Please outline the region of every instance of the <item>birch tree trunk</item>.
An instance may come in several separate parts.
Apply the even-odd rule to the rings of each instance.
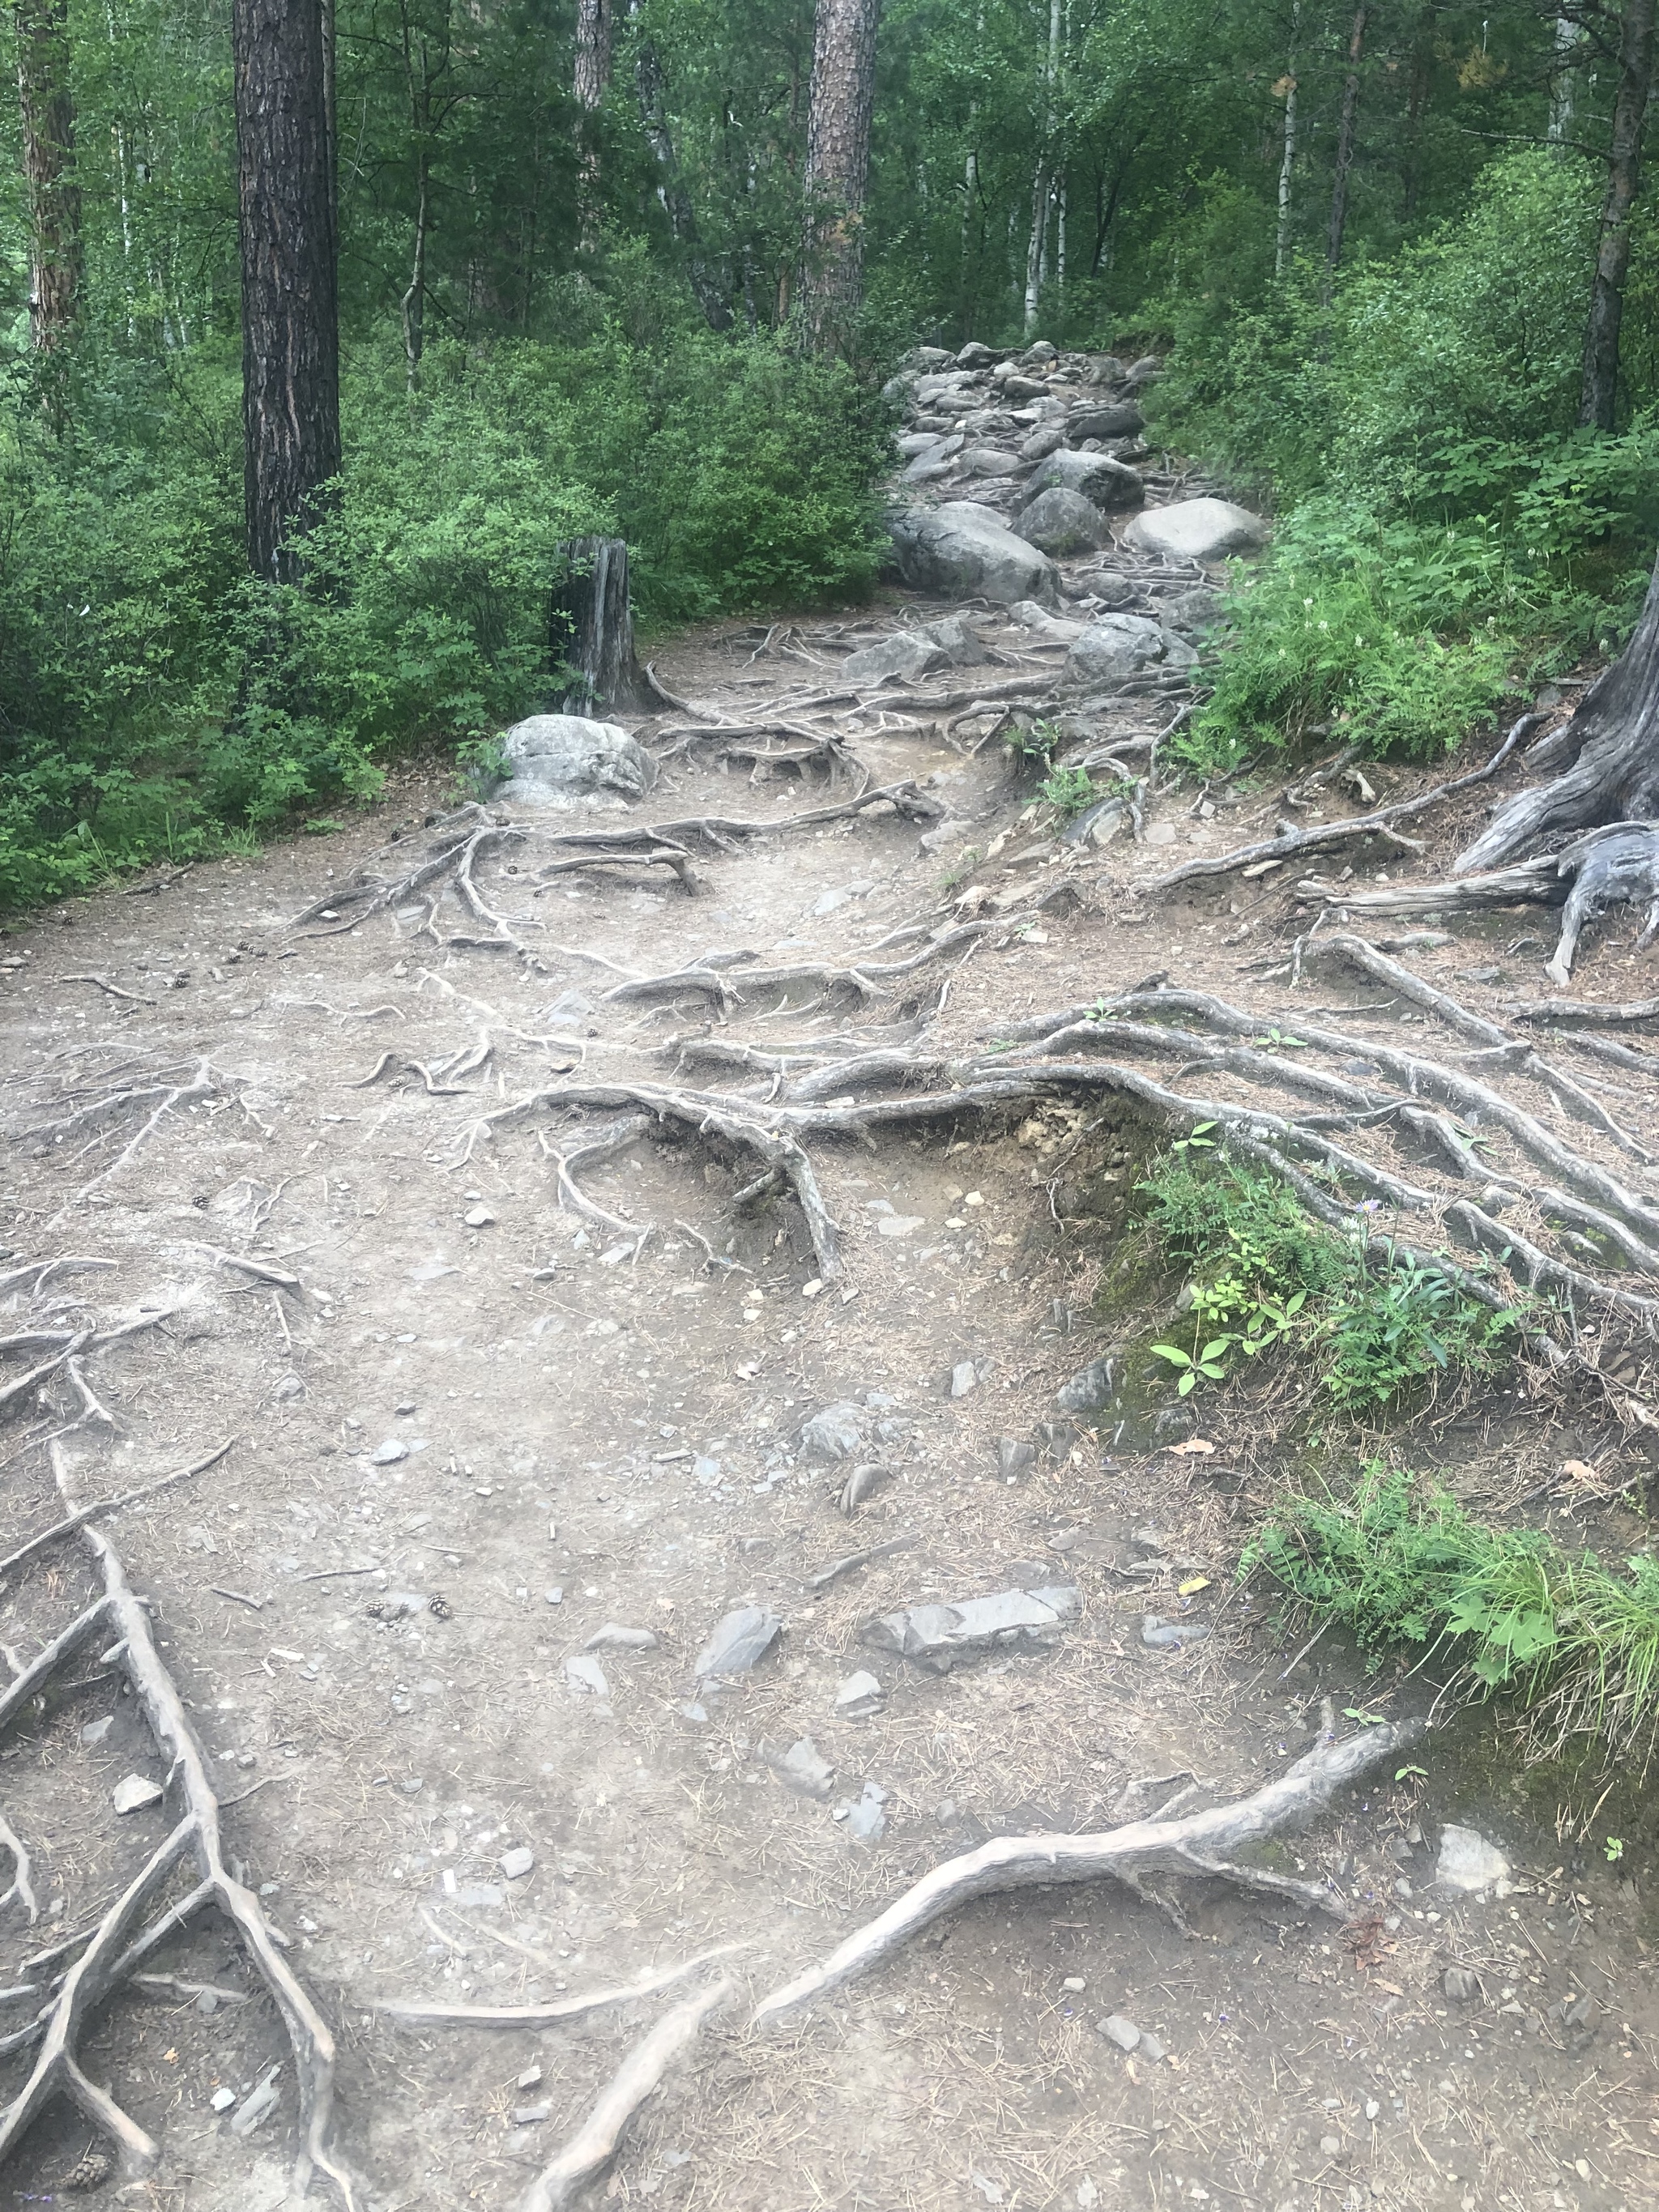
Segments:
[[[817,0],[812,66],[808,100],[807,148],[805,173],[805,226],[799,295],[808,340],[816,350],[832,355],[842,350],[861,300],[862,238],[874,88],[875,52],[881,0]]]
[[[728,296],[730,275],[712,265],[703,250],[691,200],[684,180],[668,118],[665,86],[660,57],[654,40],[641,33],[635,47],[635,85],[641,125],[656,170],[655,192],[675,242],[685,256],[686,272],[694,294],[710,328],[720,331],[729,327],[733,316]],[[638,15],[641,0],[629,0],[630,20]]]
[[[67,0],[16,0],[15,16],[18,81],[29,233],[29,312],[32,343],[37,352],[50,356],[70,335],[76,323],[82,267],[80,189],[76,179],[76,118],[71,86]]]
[[[337,246],[330,192],[323,39],[319,0],[234,0],[232,21],[234,94],[239,159],[239,238],[242,299],[245,496],[248,558],[256,576],[292,582],[299,574],[298,542],[316,514],[317,495],[340,469]]]
[[[1552,144],[1563,145],[1571,133],[1576,106],[1577,72],[1571,59],[1581,37],[1579,26],[1569,18],[1558,16],[1555,22],[1553,64],[1551,76],[1547,138]]]
[[[1614,428],[1624,290],[1630,262],[1632,212],[1638,189],[1642,131],[1652,82],[1656,0],[1625,0],[1621,28],[1619,80],[1614,105],[1609,166],[1584,343],[1579,424],[1609,432]]]
[[[1292,210],[1292,181],[1297,141],[1297,48],[1300,21],[1300,0],[1292,8],[1291,40],[1284,83],[1285,114],[1283,144],[1278,185],[1278,207],[1274,268],[1275,278],[1283,279],[1288,265]]]

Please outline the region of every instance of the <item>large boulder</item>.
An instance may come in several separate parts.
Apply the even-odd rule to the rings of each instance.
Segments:
[[[1159,624],[1148,617],[1127,614],[1107,614],[1097,617],[1069,648],[1062,678],[1066,684],[1086,689],[1098,688],[1122,679],[1164,658],[1167,640]]]
[[[951,665],[963,666],[983,665],[990,657],[989,649],[968,615],[959,613],[940,617],[913,631],[912,635],[937,646]]]
[[[838,673],[847,683],[857,685],[874,684],[895,678],[915,683],[946,662],[947,656],[941,646],[924,631],[901,631],[851,654],[841,665]]]
[[[1110,542],[1109,528],[1099,506],[1079,492],[1058,487],[1042,492],[1018,513],[1013,522],[1014,532],[1046,554],[1059,557],[1099,550]]]
[[[963,456],[963,465],[966,472],[973,476],[995,477],[1024,474],[1027,464],[1016,453],[995,446],[982,445],[969,448]]]
[[[614,793],[628,799],[640,798],[653,786],[657,775],[655,762],[629,732],[618,726],[574,715],[540,714],[522,720],[507,732],[503,743],[508,776],[495,795],[507,803],[561,806],[599,793]]]
[[[1035,464],[1044,459],[1066,442],[1065,429],[1060,422],[1042,422],[1024,439],[1018,448],[1021,459],[1028,464]]]
[[[1004,605],[1027,599],[1049,603],[1055,597],[1054,568],[1046,556],[1008,528],[1000,517],[975,502],[955,501],[933,508],[908,508],[890,520],[890,527],[900,574],[911,588],[957,599],[980,596]]]
[[[1269,536],[1269,526],[1260,517],[1227,501],[1206,497],[1176,503],[1137,515],[1125,532],[1124,544],[1146,553],[1206,562],[1260,548]]]
[[[1026,488],[1029,498],[1055,488],[1079,492],[1102,509],[1123,509],[1139,506],[1145,498],[1145,486],[1136,471],[1105,454],[1060,450],[1049,456],[1033,473]]]
[[[1067,420],[1067,437],[1079,445],[1088,438],[1103,441],[1136,437],[1146,426],[1141,410],[1131,401],[1108,404],[1085,404],[1074,409]]]

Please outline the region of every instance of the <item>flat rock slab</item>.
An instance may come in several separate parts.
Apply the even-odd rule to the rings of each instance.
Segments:
[[[728,1613],[719,1624],[695,1663],[698,1678],[736,1674],[750,1671],[772,1647],[783,1626],[779,1617],[763,1607],[746,1607]]]
[[[1206,562],[1257,550],[1265,544],[1270,533],[1268,524],[1261,518],[1231,502],[1213,498],[1199,498],[1148,511],[1135,517],[1124,532],[1124,544],[1141,552]]]
[[[915,1660],[933,1672],[946,1673],[959,1659],[1002,1647],[1035,1650],[1050,1648],[1057,1642],[1062,1624],[1077,1612],[1079,1594],[1073,1584],[1030,1590],[1009,1590],[953,1603],[925,1603],[870,1620],[861,1632],[865,1644]]]

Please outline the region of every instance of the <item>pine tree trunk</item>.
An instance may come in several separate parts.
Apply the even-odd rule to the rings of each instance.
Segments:
[[[556,679],[569,678],[556,702],[556,712],[603,717],[608,712],[637,710],[651,703],[635,654],[629,591],[629,567],[627,544],[620,538],[583,538],[564,543],[559,550],[567,564],[563,577],[551,592],[550,611],[550,661]]]
[[[1659,567],[1657,563],[1640,620],[1622,656],[1587,690],[1570,723],[1530,757],[1534,765],[1571,760],[1571,765],[1552,783],[1518,795],[1499,811],[1490,827],[1457,859],[1455,873],[1491,868],[1543,838],[1613,823],[1659,820]]]
[[[874,90],[875,51],[881,0],[817,0],[809,104],[805,188],[806,220],[799,295],[810,343],[819,351],[833,354],[842,350],[861,300],[862,233]]]
[[[1584,343],[1579,423],[1609,432],[1614,428],[1624,289],[1630,261],[1632,211],[1638,188],[1642,131],[1652,82],[1656,0],[1625,0],[1621,27],[1620,76],[1614,106],[1607,186],[1601,216],[1596,261]]]
[[[583,115],[578,186],[581,242],[590,251],[597,245],[600,222],[600,161],[597,116],[611,78],[613,0],[578,0],[574,89]]]
[[[293,582],[299,574],[298,541],[316,515],[318,493],[338,474],[340,460],[336,235],[330,189],[326,88],[319,0],[233,0],[233,49],[239,158],[239,205],[242,310],[246,518],[249,562],[256,576]]]
[[[1363,57],[1369,9],[1362,1],[1352,19],[1348,46],[1348,73],[1345,80],[1335,151],[1333,192],[1328,243],[1326,296],[1328,302],[1333,279],[1340,262],[1345,238],[1349,179],[1354,153],[1360,83],[1359,69]]]
[[[711,329],[720,331],[729,327],[733,317],[728,297],[729,276],[711,265],[702,248],[692,204],[681,172],[669,122],[662,65],[658,48],[650,36],[641,35],[635,49],[635,82],[641,125],[657,170],[656,194],[676,244],[685,256],[686,274],[696,298]],[[629,0],[629,17],[638,14],[640,0]]]
[[[17,0],[15,12],[18,77],[29,229],[30,274],[28,304],[33,346],[42,354],[51,355],[73,331],[77,311],[82,264],[80,188],[76,179],[76,117],[71,86],[67,0]]]

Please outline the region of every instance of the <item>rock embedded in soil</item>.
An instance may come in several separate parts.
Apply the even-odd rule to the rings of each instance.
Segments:
[[[1082,495],[1101,510],[1124,510],[1139,507],[1145,499],[1145,484],[1136,471],[1109,455],[1061,449],[1048,457],[1033,473],[1025,489],[1030,498],[1059,488]]]
[[[82,1725],[79,1732],[81,1743],[89,1747],[100,1745],[106,1739],[113,1725],[113,1715],[106,1715]]]
[[[112,1793],[112,1805],[118,1814],[125,1815],[160,1802],[164,1794],[161,1785],[141,1775],[129,1774],[117,1784]]]
[[[503,1876],[509,1881],[524,1880],[532,1871],[535,1864],[535,1854],[528,1846],[516,1846],[501,1854],[496,1863]]]
[[[508,730],[502,742],[510,775],[495,795],[499,802],[534,806],[565,806],[580,797],[609,793],[632,799],[642,797],[656,782],[656,764],[647,751],[621,726],[579,716],[542,714],[528,717]]]
[[[859,1798],[836,1808],[837,1817],[844,1820],[847,1832],[856,1841],[871,1845],[879,1842],[885,1832],[886,1821],[884,1808],[889,1793],[872,1782],[866,1781]]]
[[[951,598],[981,597],[1003,605],[1030,598],[1050,603],[1056,594],[1055,571],[1047,557],[1010,530],[1000,518],[978,504],[954,501],[934,508],[908,507],[892,518],[890,526],[896,562],[904,581],[913,588]]]
[[[860,1669],[845,1678],[837,1685],[834,1702],[836,1717],[848,1720],[866,1717],[880,1709],[885,1702],[885,1693],[878,1678],[868,1670]]]
[[[1103,549],[1110,543],[1110,529],[1099,506],[1081,493],[1060,485],[1041,492],[1018,512],[1012,524],[1015,533],[1045,554],[1059,558]]]
[[[564,1662],[564,1672],[568,1687],[579,1693],[608,1697],[610,1689],[608,1680],[598,1661],[587,1656],[578,1654],[567,1657]]]
[[[801,1449],[810,1456],[830,1462],[850,1457],[859,1450],[864,1434],[865,1417],[863,1409],[849,1402],[837,1401],[811,1414],[802,1425],[799,1434]]]
[[[1138,551],[1206,562],[1256,550],[1267,542],[1270,526],[1260,517],[1229,501],[1206,497],[1175,503],[1138,514],[1124,532],[1124,544]]]
[[[646,1629],[608,1621],[586,1639],[583,1648],[588,1651],[606,1649],[636,1650],[653,1650],[659,1648],[659,1641],[654,1632]]]
[[[1435,1877],[1437,1887],[1468,1893],[1477,1893],[1507,1880],[1511,1869],[1505,1855],[1474,1830],[1449,1823],[1443,1826]]]
[[[1442,1977],[1443,1991],[1449,2000],[1458,2002],[1474,2002],[1480,1996],[1480,1984],[1478,1974],[1470,1969],[1455,1966],[1445,1968]]]
[[[765,1607],[752,1606],[733,1610],[721,1620],[696,1659],[695,1671],[699,1679],[749,1672],[771,1648],[782,1629],[781,1620]]]
[[[1056,1409],[1063,1414],[1079,1415],[1101,1411],[1110,1402],[1113,1386],[1113,1362],[1108,1358],[1101,1356],[1073,1375],[1057,1391],[1054,1401]]]
[[[1105,2039],[1127,2054],[1136,2052],[1143,2040],[1141,2030],[1126,2015],[1114,2014],[1104,2018],[1098,2023],[1097,2032]]]
[[[895,1652],[938,1673],[948,1672],[957,1662],[1000,1647],[1042,1651],[1058,1643],[1061,1626],[1078,1611],[1079,1593],[1075,1585],[1056,1585],[1032,1590],[1008,1590],[952,1603],[928,1602],[872,1619],[861,1631],[861,1640],[873,1648]]]
[[[1208,1625],[1200,1622],[1171,1622],[1158,1615],[1150,1613],[1143,1617],[1141,1640],[1148,1648],[1174,1650],[1206,1639],[1210,1632]]]
[[[919,682],[943,664],[946,657],[939,644],[922,633],[902,631],[849,655],[836,672],[847,684],[872,686],[893,677],[908,683]]]
[[[782,1753],[763,1747],[763,1758],[792,1789],[817,1798],[827,1798],[833,1784],[835,1768],[822,1756],[811,1738],[803,1735]]]
[[[384,1441],[368,1455],[369,1463],[375,1466],[385,1466],[403,1461],[410,1455],[409,1446],[400,1439],[390,1438]]]
[[[1168,653],[1168,637],[1159,624],[1150,617],[1124,613],[1107,613],[1094,619],[1072,643],[1064,666],[1062,682],[1083,690],[1115,682],[1164,660]]]

